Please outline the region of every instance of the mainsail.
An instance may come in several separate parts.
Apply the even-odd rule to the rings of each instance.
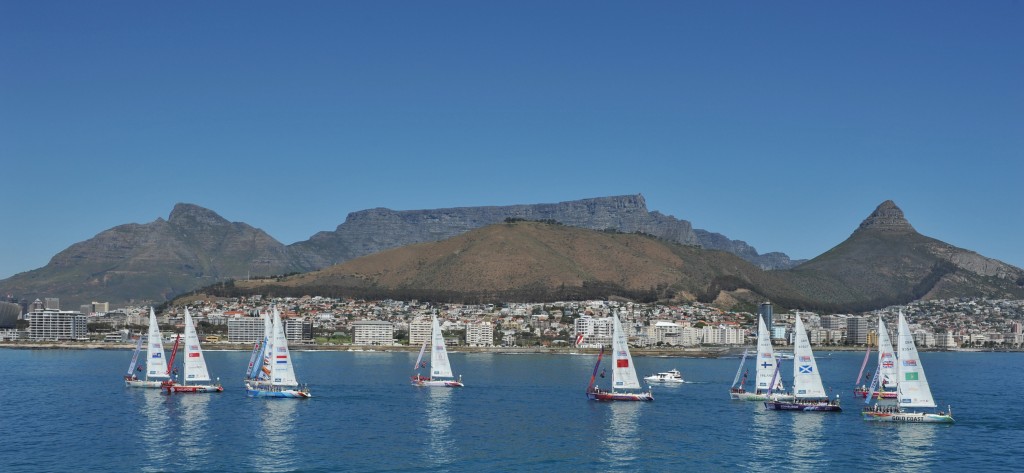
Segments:
[[[169,373],[167,363],[163,346],[161,335],[154,311],[151,306],[147,346],[147,378],[169,378]]]
[[[899,354],[897,375],[899,391],[899,401],[901,407],[936,407],[911,332],[901,310],[899,314],[898,343]]]
[[[794,394],[797,399],[814,399],[827,398],[808,337],[801,318],[797,313],[795,324],[794,371],[794,379],[793,384]]]
[[[435,315],[432,315],[432,338],[431,361],[431,378],[451,378],[453,376],[446,348],[442,331]]]
[[[757,392],[767,392],[772,390],[771,384],[774,378],[775,380],[774,390],[784,390],[783,384],[781,378],[775,377],[776,365],[776,361],[771,343],[770,336],[765,324],[764,319],[758,316],[759,321],[757,342],[758,350],[756,359],[756,371],[755,376]]]
[[[640,389],[641,387],[637,377],[635,368],[628,347],[628,337],[623,329],[616,312],[612,317],[613,323],[612,354],[613,358],[612,385],[613,389],[619,388],[626,389]]]
[[[877,371],[879,374],[879,381],[882,388],[895,388],[897,381],[897,377],[896,358],[888,332],[883,320],[879,317],[878,339],[879,347],[879,353]]]
[[[273,312],[272,333],[272,342],[267,356],[271,361],[271,383],[275,386],[298,386],[298,385],[289,351],[286,337],[282,321],[278,311],[275,308]]]
[[[186,383],[193,382],[209,382],[210,378],[200,344],[199,338],[192,318],[187,308],[185,308],[185,356],[183,364],[184,372],[184,380]]]

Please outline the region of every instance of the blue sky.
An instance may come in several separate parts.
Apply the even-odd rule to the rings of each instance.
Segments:
[[[1024,204],[1024,2],[377,2],[29,2],[0,0],[0,195],[4,217],[0,278],[44,266],[55,253],[116,225],[165,219],[176,202],[194,203],[262,229],[286,244],[338,226],[349,212],[376,207],[412,209],[553,202],[600,196],[643,193],[650,208],[751,244],[761,252],[782,251],[795,258],[812,258],[844,240],[879,203],[891,198],[923,234],[1024,268]]]

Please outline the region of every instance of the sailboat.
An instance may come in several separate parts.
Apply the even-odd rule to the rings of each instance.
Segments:
[[[429,371],[431,376],[423,376],[419,374],[418,370],[423,367],[422,361],[427,345],[427,340],[422,346],[413,369],[418,371],[412,378],[412,385],[428,387],[464,387],[461,375],[455,380],[451,367],[444,339],[436,314],[432,314],[431,350]]]
[[[879,317],[878,338],[878,342],[879,348],[875,379],[874,383],[880,383],[880,389],[875,390],[873,396],[876,399],[889,399],[893,400],[897,399],[898,395],[896,391],[896,379],[897,373],[895,352],[894,352],[887,329],[881,317]],[[861,398],[866,398],[869,393],[869,388],[863,385],[854,389],[855,396]]]
[[[256,379],[250,379],[245,382],[247,395],[254,397],[299,398],[310,398],[311,395],[307,386],[299,387],[288,347],[283,325],[279,312],[274,308],[273,313],[271,335],[264,347],[261,354],[262,366],[266,366],[269,373],[264,372],[264,376],[260,376]]]
[[[835,400],[830,400],[823,386],[814,355],[803,323],[798,312],[795,321],[795,336],[793,380],[793,400],[781,400],[774,397],[764,403],[765,407],[770,410],[815,411],[820,412],[840,412],[838,394]]]
[[[741,392],[730,393],[732,399],[751,401],[767,401],[771,397],[776,400],[793,400],[793,396],[784,393],[784,386],[780,375],[778,377],[779,361],[775,356],[771,343],[771,339],[763,318],[758,316],[757,352],[755,358],[756,365],[755,378],[755,391],[751,393],[740,388]]]
[[[613,365],[612,374],[612,387],[610,391],[603,390],[595,384],[595,379],[603,354],[603,346],[594,370],[591,380],[586,392],[588,399],[600,401],[653,401],[653,395],[649,388],[647,392],[619,391],[620,390],[637,390],[642,389],[628,347],[628,338],[622,327],[616,312],[612,315],[613,323],[612,352]]]
[[[921,408],[932,408],[936,407],[912,334],[901,310],[898,316],[898,354],[896,376],[898,403],[894,406],[887,406],[877,403],[864,409],[863,416],[864,420],[877,421],[923,423],[954,423],[950,408],[945,412],[933,413],[908,409]],[[871,391],[874,391],[876,382],[872,382]],[[867,402],[872,401],[869,394]]]
[[[730,399],[739,400],[741,395],[746,393],[745,386],[748,372],[744,371],[744,367],[745,361],[748,355],[748,351],[744,350],[742,357],[732,384],[730,388]],[[741,372],[742,374],[742,382],[741,379]]]
[[[223,388],[220,383],[210,384],[211,380],[194,323],[189,311],[185,307],[185,326],[184,330],[185,340],[183,363],[183,383],[178,384],[172,380],[165,381],[162,385],[163,389],[169,393],[198,393],[223,392]]]
[[[168,365],[164,357],[165,353],[159,328],[154,311],[151,306],[146,347],[146,357],[145,378],[140,380],[134,372],[142,368],[135,366],[142,347],[142,339],[141,335],[134,352],[131,364],[124,378],[127,387],[150,388],[160,388],[162,382],[170,378]]]

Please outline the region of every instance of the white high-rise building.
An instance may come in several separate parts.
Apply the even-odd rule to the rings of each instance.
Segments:
[[[469,346],[493,346],[493,326],[488,322],[481,322],[477,323],[467,323],[465,329],[466,344]]]
[[[78,311],[65,311],[45,309],[30,312],[25,316],[30,323],[28,331],[30,340],[41,341],[76,340],[87,338],[87,316]]]
[[[361,320],[353,323],[353,343],[357,345],[380,345],[389,346],[394,344],[394,327],[391,322],[376,320]]]
[[[430,317],[421,317],[416,319],[409,324],[409,342],[410,346],[420,346],[425,342],[430,341],[432,330],[432,323]]]

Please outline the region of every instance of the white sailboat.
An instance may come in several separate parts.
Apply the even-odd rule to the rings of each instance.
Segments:
[[[311,394],[306,386],[300,388],[295,373],[282,321],[279,312],[274,308],[273,313],[271,336],[263,351],[263,363],[268,366],[269,373],[262,379],[251,379],[246,381],[247,395],[255,397],[304,398],[310,398]]]
[[[144,379],[140,379],[132,371],[133,367],[129,367],[129,372],[125,377],[125,383],[127,387],[151,388],[160,388],[162,382],[171,378],[166,360],[160,332],[154,311],[151,307],[146,345],[146,363]],[[140,335],[140,341],[133,356],[132,366],[136,363],[142,344]]]
[[[764,319],[758,316],[758,323],[757,352],[755,358],[756,367],[755,376],[755,392],[736,392],[734,399],[750,401],[766,401],[773,396],[777,400],[792,400],[793,396],[784,393],[784,385],[778,371],[779,361],[775,356],[771,341],[770,333],[765,324]]]
[[[795,338],[792,400],[782,400],[774,396],[769,400],[765,402],[765,408],[772,410],[783,410],[825,412],[837,412],[842,410],[839,405],[838,394],[834,401],[830,401],[824,388],[812,349],[802,320],[797,312],[795,322]]]
[[[456,380],[452,371],[443,335],[436,314],[432,314],[431,351],[429,371],[431,376],[422,376],[417,372],[412,378],[413,386],[436,387],[464,387],[461,376]],[[420,369],[427,342],[425,341],[421,349],[413,370]]]
[[[184,330],[185,342],[183,362],[183,380],[181,384],[170,381],[163,382],[163,388],[169,393],[197,393],[222,392],[223,388],[220,383],[210,384],[211,380],[194,323],[189,311],[185,307],[185,326]]]
[[[911,409],[927,409],[936,407],[912,334],[901,310],[898,316],[898,357],[896,365],[896,379],[898,402],[897,406],[888,406],[877,404],[864,409],[863,416],[865,420],[896,422],[933,423],[954,423],[950,409],[946,412],[931,413]]]
[[[642,389],[637,376],[635,367],[628,348],[628,337],[622,327],[616,312],[612,315],[613,323],[612,352],[613,365],[612,374],[612,387],[610,391],[602,390],[594,384],[596,373],[601,361],[603,353],[603,347],[586,393],[589,400],[608,401],[653,401],[653,395],[649,388],[647,392],[619,391],[623,390],[638,390]]]

